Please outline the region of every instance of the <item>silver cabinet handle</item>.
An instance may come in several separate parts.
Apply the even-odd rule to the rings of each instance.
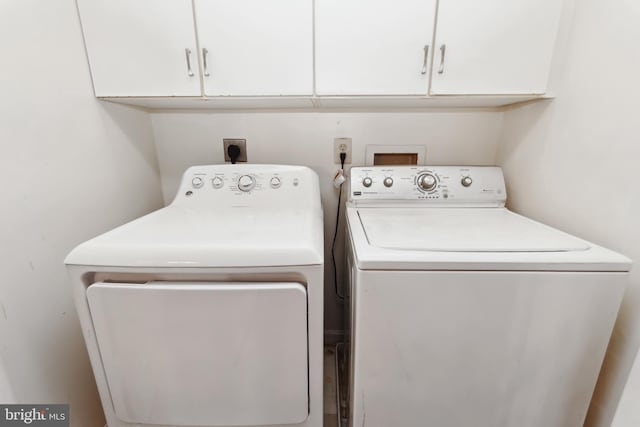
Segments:
[[[429,45],[425,45],[424,48],[424,53],[423,64],[421,72],[422,75],[425,75],[427,72],[427,65],[428,59]]]
[[[194,76],[194,72],[192,71],[191,62],[191,49],[187,48],[185,50],[186,60],[188,72],[188,76],[192,77]]]
[[[207,48],[203,48],[202,51],[203,60],[204,76],[209,77],[210,75],[210,73],[208,71],[208,64],[207,62],[208,50]]]
[[[438,71],[439,74],[443,74],[444,70],[445,56],[446,50],[446,46],[444,43],[440,48],[441,55],[440,64]]]

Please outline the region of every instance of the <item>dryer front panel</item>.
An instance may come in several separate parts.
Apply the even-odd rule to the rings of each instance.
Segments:
[[[190,282],[151,282],[142,284],[98,283],[88,286],[87,296],[99,348],[115,412],[122,421],[133,423],[171,425],[241,426],[302,423],[308,415],[307,291],[300,283]]]

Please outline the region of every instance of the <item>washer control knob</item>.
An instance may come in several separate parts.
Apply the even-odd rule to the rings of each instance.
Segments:
[[[372,183],[373,183],[372,178],[368,177],[365,177],[362,181],[362,185],[365,187],[371,187]]]
[[[429,191],[433,190],[436,186],[437,182],[437,180],[433,174],[429,173],[425,173],[418,176],[417,183],[420,189],[424,191]]]
[[[461,181],[462,186],[467,187],[471,186],[471,185],[473,182],[472,178],[470,176],[466,176],[462,178]]]
[[[391,187],[393,184],[393,178],[389,177],[386,177],[383,181],[384,186],[387,187]]]
[[[281,186],[281,182],[280,178],[273,176],[270,181],[270,186],[275,189],[279,188]]]
[[[222,187],[224,183],[222,179],[222,178],[219,177],[217,176],[212,179],[212,184],[215,189],[218,189]]]
[[[247,192],[253,189],[256,183],[254,178],[252,176],[248,175],[242,175],[238,180],[238,187],[241,191],[246,192]]]
[[[202,178],[198,177],[194,177],[192,180],[192,187],[196,189],[200,188],[203,186],[204,182]]]

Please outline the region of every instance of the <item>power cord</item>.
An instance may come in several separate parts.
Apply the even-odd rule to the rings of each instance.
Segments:
[[[340,217],[341,203],[342,190],[343,184],[340,184],[336,217],[335,226],[331,249],[333,267],[334,277],[334,287],[336,296],[340,301],[345,299],[344,295],[341,295],[338,289],[338,284],[336,263],[335,252],[335,245],[337,237],[339,226]],[[342,152],[344,153],[340,153],[341,171],[344,169],[344,165],[346,158],[346,153]]]
[[[232,164],[236,164],[237,160],[240,156],[241,152],[241,150],[239,146],[235,144],[230,144],[227,148],[227,153],[229,157]]]

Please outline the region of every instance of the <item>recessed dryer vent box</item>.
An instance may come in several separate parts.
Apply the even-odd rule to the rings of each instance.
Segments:
[[[376,166],[395,165],[424,165],[426,157],[426,147],[418,145],[366,145],[365,166],[378,165]]]

